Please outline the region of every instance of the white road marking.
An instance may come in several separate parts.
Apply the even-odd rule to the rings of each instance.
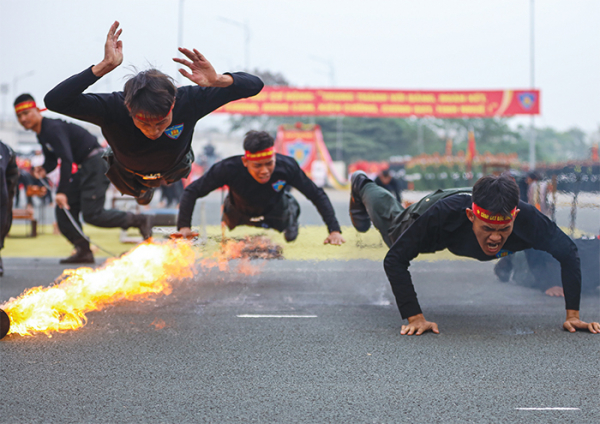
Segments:
[[[517,410],[538,411],[548,410],[552,410],[569,411],[580,410],[580,408],[568,407],[535,407],[531,408],[514,408]]]
[[[250,314],[247,314],[243,315],[237,315],[238,318],[317,318],[317,316],[315,315],[262,315]]]

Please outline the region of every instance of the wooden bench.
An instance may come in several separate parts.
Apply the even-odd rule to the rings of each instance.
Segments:
[[[37,237],[37,220],[35,219],[33,211],[30,211],[26,209],[13,209],[13,220],[23,220],[28,221],[30,225],[30,229],[29,234],[25,234],[25,237]]]

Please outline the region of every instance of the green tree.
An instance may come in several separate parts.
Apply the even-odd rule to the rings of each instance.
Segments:
[[[401,155],[409,155],[413,156],[419,154],[419,148],[417,144],[418,132],[418,122],[407,119],[377,118],[356,118],[344,117],[343,122],[342,144],[343,148],[343,160],[348,163],[360,160],[368,160],[377,161],[388,160],[390,156]],[[337,139],[337,118],[316,118],[315,122],[321,126],[325,142],[333,157],[336,149]],[[433,129],[423,124],[423,137],[426,154],[438,151],[443,151],[445,143]]]

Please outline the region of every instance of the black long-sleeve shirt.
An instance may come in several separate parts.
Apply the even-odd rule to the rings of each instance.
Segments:
[[[67,193],[71,182],[73,162],[78,165],[82,163],[93,150],[100,147],[97,141],[96,137],[80,126],[57,119],[43,118],[40,133],[36,135],[40,144],[41,144],[45,160],[43,167],[48,174],[56,168],[59,159],[61,160],[60,181],[57,190],[58,193]]]
[[[240,156],[234,156],[223,160],[213,165],[206,174],[189,185],[185,190],[181,200],[177,225],[178,229],[191,226],[192,213],[196,200],[225,185],[229,186],[229,195],[232,203],[237,210],[246,215],[252,217],[262,216],[272,208],[284,195],[284,187],[288,184],[303,193],[317,208],[330,232],[335,231],[340,231],[340,227],[329,199],[323,190],[314,184],[301,169],[294,158],[276,153],[276,162],[274,171],[268,183],[262,184],[254,179],[243,164]]]
[[[515,219],[513,231],[507,239],[502,249],[495,257],[486,255],[481,248],[472,229],[472,223],[467,217],[465,210],[473,205],[471,195],[463,193],[450,196],[435,203],[408,228],[394,243],[387,254],[383,264],[397,302],[398,307],[403,318],[420,314],[421,310],[408,268],[411,260],[421,253],[432,253],[446,248],[455,255],[468,257],[483,261],[488,261],[507,254],[531,248],[548,252],[560,262],[562,283],[565,295],[566,309],[579,310],[581,286],[581,273],[579,256],[574,242],[550,220],[531,205],[520,201],[518,207],[520,211]]]
[[[48,109],[85,121],[93,123],[101,127],[103,135],[113,150],[116,160],[128,169],[142,174],[165,173],[182,161],[191,148],[193,131],[197,121],[226,103],[242,98],[254,96],[261,91],[263,84],[259,78],[242,72],[230,74],[234,81],[232,85],[224,88],[192,86],[178,87],[173,112],[172,123],[158,139],[152,140],[146,137],[135,125],[125,105],[123,92],[116,92],[105,94],[83,94],[84,90],[100,79],[92,73],[91,67],[67,79],[51,90],[45,97],[45,104]]]

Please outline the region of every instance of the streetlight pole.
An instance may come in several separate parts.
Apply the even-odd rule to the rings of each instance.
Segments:
[[[317,62],[318,62],[325,65],[329,68],[329,75],[330,83],[331,87],[335,87],[336,83],[335,82],[335,67],[333,62],[330,58],[329,60],[314,55],[310,55],[310,58]]]
[[[250,54],[249,50],[250,42],[250,31],[249,26],[247,21],[242,22],[220,16],[219,19],[225,22],[238,27],[242,28],[244,33],[244,66],[246,71],[250,72]]]
[[[343,121],[344,115],[337,115],[336,118],[336,161],[343,161]],[[330,87],[334,88],[336,84],[335,81],[335,67],[333,62],[331,59],[327,60],[315,55],[311,55],[310,58],[318,62],[328,66],[329,70]]]
[[[184,0],[179,0],[178,21],[178,36],[177,40],[178,46],[176,47],[183,47],[183,18],[184,4]],[[177,77],[176,81],[181,84],[182,82],[182,75],[178,71],[178,67],[176,73]],[[178,50],[177,56],[181,59],[182,55]]]
[[[530,84],[532,91],[535,87],[534,76],[535,76],[534,69],[535,62],[534,61],[534,0],[530,0],[530,73]],[[529,168],[532,172],[536,166],[536,154],[535,149],[536,137],[534,123],[535,117],[531,114],[530,134],[529,147]]]

